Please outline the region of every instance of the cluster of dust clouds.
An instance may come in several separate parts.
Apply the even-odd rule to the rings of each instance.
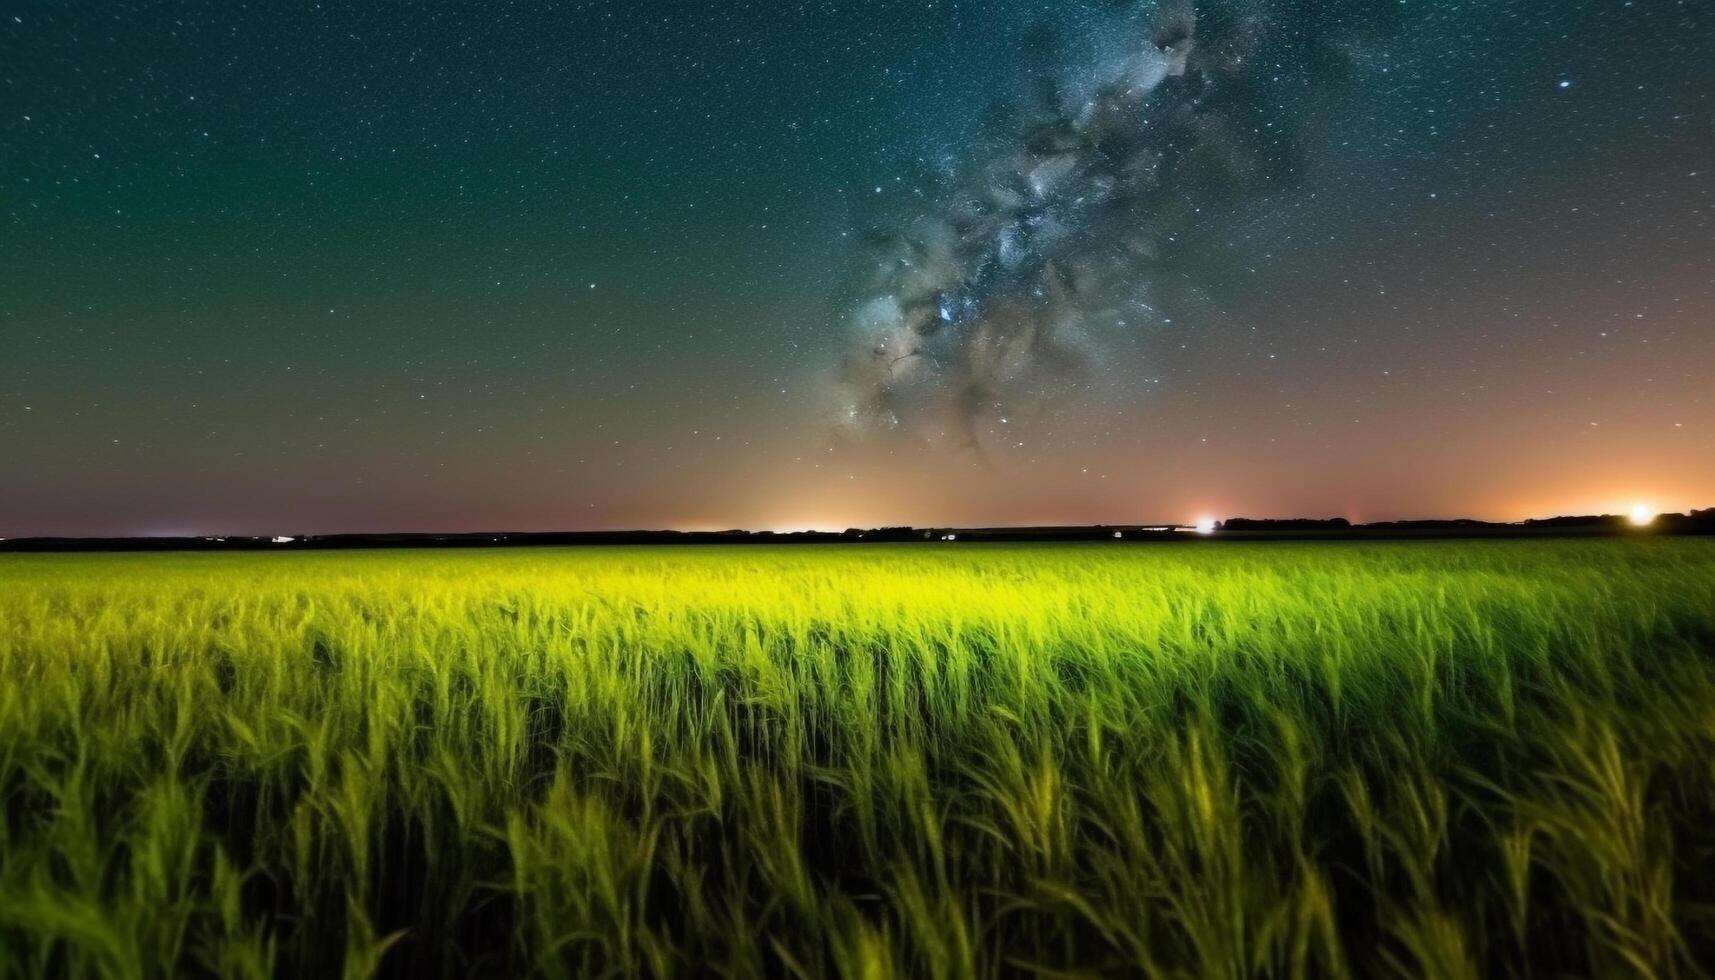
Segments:
[[[1162,0],[1104,6],[1085,13],[1073,30],[1042,28],[1022,62],[1016,94],[991,106],[972,139],[952,158],[931,162],[906,207],[877,216],[862,229],[864,251],[842,313],[846,334],[837,379],[836,431],[842,443],[920,446],[937,456],[989,461],[1026,430],[1051,441],[1106,393],[1124,399],[1150,374],[1143,345],[1154,334],[1220,318],[1219,292],[1246,257],[1223,237],[1227,219],[1289,189],[1349,92],[1354,51],[1387,29],[1399,4],[1369,0]]]

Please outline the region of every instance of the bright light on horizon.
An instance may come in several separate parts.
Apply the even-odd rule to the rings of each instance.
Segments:
[[[1628,519],[1633,526],[1642,527],[1648,526],[1654,522],[1658,514],[1649,504],[1638,503],[1632,506],[1629,512]]]
[[[1212,534],[1216,528],[1216,521],[1214,518],[1205,516],[1197,519],[1194,525],[1196,533],[1205,535]]]

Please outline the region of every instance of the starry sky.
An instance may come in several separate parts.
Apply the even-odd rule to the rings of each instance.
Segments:
[[[947,0],[244,3],[225,0],[0,0],[0,536],[1151,522],[1214,516],[1519,517],[1715,505],[1715,11],[1694,0]]]

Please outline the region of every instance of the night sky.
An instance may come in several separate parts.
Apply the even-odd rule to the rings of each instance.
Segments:
[[[1207,516],[1496,517],[1715,505],[1715,10],[1694,0],[939,0],[840,2],[0,2],[0,536],[1175,521]]]

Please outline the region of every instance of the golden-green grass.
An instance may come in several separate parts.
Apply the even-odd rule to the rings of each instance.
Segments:
[[[532,975],[1368,977],[1372,976],[1704,976],[1715,952],[1715,541],[1655,540],[1367,544],[911,545],[0,557],[0,976]]]

